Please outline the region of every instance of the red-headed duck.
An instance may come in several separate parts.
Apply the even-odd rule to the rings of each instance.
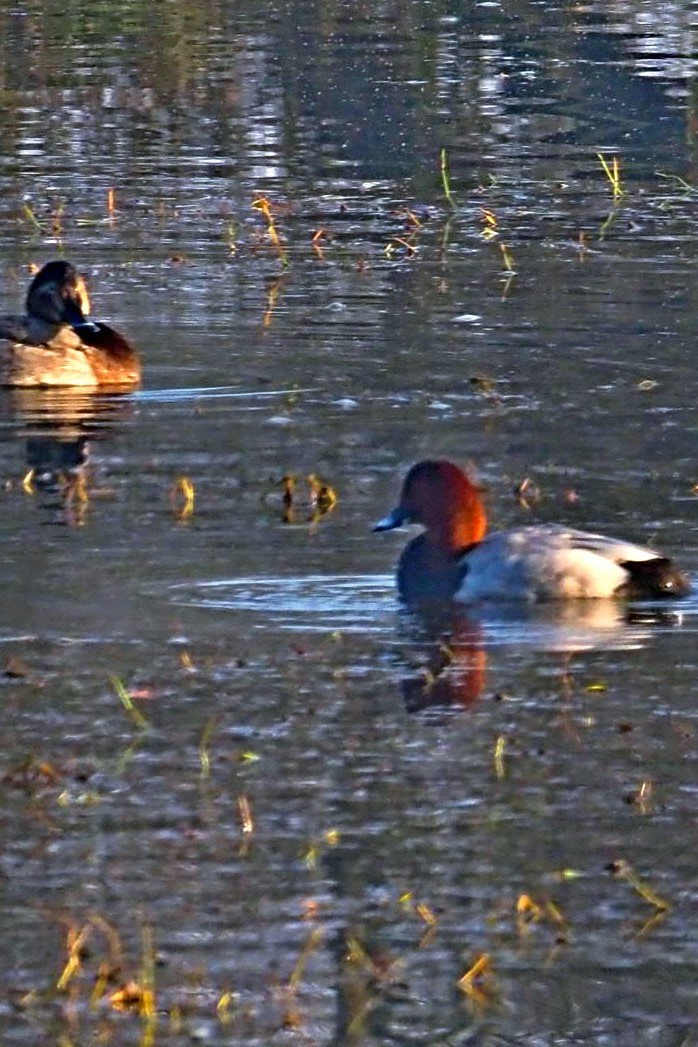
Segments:
[[[64,261],[53,261],[46,264],[34,277],[28,289],[25,316],[0,316],[0,385],[6,387],[116,387],[135,386],[140,380],[140,362],[136,352],[123,336],[105,324],[92,322],[87,319],[90,303],[83,279],[71,264]]]
[[[538,524],[487,534],[487,517],[479,490],[459,467],[448,461],[427,459],[411,467],[405,479],[398,506],[373,529],[381,532],[408,523],[423,524],[425,531],[409,543],[401,555],[398,567],[398,585],[401,596],[408,602],[451,599],[466,603],[481,600],[520,600],[531,601],[586,598],[619,598],[632,599],[685,596],[691,589],[687,578],[661,553],[633,543],[553,524]]]

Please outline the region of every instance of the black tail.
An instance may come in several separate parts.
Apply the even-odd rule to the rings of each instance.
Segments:
[[[119,333],[106,324],[89,321],[72,325],[83,343],[95,349],[102,350],[115,360],[133,360],[136,356],[136,352],[129,342]]]

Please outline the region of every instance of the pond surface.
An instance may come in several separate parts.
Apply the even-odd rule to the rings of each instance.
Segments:
[[[426,455],[473,463],[485,488],[493,527],[550,519],[658,544],[698,580],[696,529],[696,15],[690,0],[607,0],[579,5],[481,2],[305,3],[0,3],[0,310],[20,308],[32,264],[66,256],[88,275],[94,314],[132,336],[144,355],[143,389],[127,397],[5,392],[0,398],[2,695],[2,1043],[11,1044],[520,1044],[680,1045],[696,1042],[698,716],[696,712],[698,597],[663,606],[475,610],[422,622],[398,607],[391,572],[407,534],[373,535],[370,526],[393,505],[405,468]],[[332,487],[338,503],[325,511],[312,500],[310,475]],[[621,177],[616,196],[597,154]],[[298,477],[290,506],[281,480]]]

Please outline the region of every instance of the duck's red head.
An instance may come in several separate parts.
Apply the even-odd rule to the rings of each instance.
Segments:
[[[426,529],[425,540],[447,554],[456,554],[469,546],[482,540],[487,532],[487,518],[480,492],[464,472],[453,463],[443,460],[425,460],[414,465],[406,476],[398,505],[389,516],[379,522],[373,530],[389,530],[409,522],[422,524]]]

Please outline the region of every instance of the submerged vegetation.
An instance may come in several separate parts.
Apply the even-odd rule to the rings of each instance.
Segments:
[[[493,874],[498,885],[465,936],[459,907],[413,862],[383,886],[378,911],[357,921],[345,912],[346,900],[326,893],[327,871],[355,852],[351,826],[320,829],[310,840],[297,831],[274,829],[280,811],[269,807],[275,770],[272,745],[255,754],[231,744],[230,723],[220,713],[205,720],[199,739],[190,738],[180,754],[179,803],[189,794],[189,814],[179,826],[168,812],[166,837],[153,836],[156,864],[169,854],[161,875],[175,893],[168,906],[187,928],[181,957],[171,943],[180,936],[147,901],[125,921],[123,907],[96,900],[90,908],[45,905],[47,965],[56,972],[49,982],[25,972],[21,985],[9,984],[16,1012],[35,1029],[50,1020],[62,1044],[98,1035],[100,1043],[219,1042],[227,1035],[235,1042],[294,1031],[316,1042],[327,1042],[316,985],[329,975],[341,998],[344,1031],[355,1038],[369,1034],[372,1013],[425,991],[422,980],[438,971],[439,984],[461,994],[468,1018],[486,1021],[516,1001],[514,974],[523,956],[531,978],[563,971],[590,932],[588,924],[609,924],[610,934],[650,942],[672,907],[645,875],[638,875],[622,857],[602,867],[555,868],[543,861],[524,887],[515,871],[502,868]],[[9,799],[22,798],[35,817],[50,821],[55,840],[90,838],[107,819],[158,803],[157,765],[170,757],[156,752],[167,714],[156,686],[150,697],[154,712],[149,732],[115,762],[31,759],[5,770],[2,781]],[[496,827],[489,825],[507,790],[515,791],[534,777],[542,756],[522,753],[522,738],[511,729],[512,765],[497,740],[491,796],[483,798],[468,830],[484,843]],[[211,874],[224,880],[214,894],[222,902],[228,895],[230,940],[227,948],[212,942],[210,967],[187,960],[186,938],[207,934],[208,913],[191,906]],[[258,877],[283,910],[285,929],[267,967],[268,952],[254,939],[257,932],[247,894]],[[291,656],[291,664],[311,658],[317,669],[336,669],[342,663],[341,646],[317,641],[315,647]],[[572,704],[555,734],[559,745],[571,730],[590,730],[584,705],[571,717]],[[636,792],[635,817],[651,817],[644,787]],[[114,866],[105,870],[116,890],[130,871]],[[119,679],[111,680],[131,717],[133,703]],[[114,710],[102,730],[115,732],[118,712]],[[578,692],[598,701],[580,677]],[[624,903],[625,886],[631,887],[637,900]],[[484,750],[470,754],[476,765],[488,756]],[[212,665],[204,675],[214,680],[220,669]],[[390,751],[387,734],[383,742],[385,759]],[[197,672],[191,662],[179,671]],[[353,771],[362,774],[359,755]]]
[[[177,245],[177,250],[161,259],[174,265],[195,264],[195,243],[206,237],[221,239],[221,264],[235,265],[256,257],[265,272],[269,261],[276,263],[279,274],[268,276],[262,324],[268,328],[286,291],[292,287],[294,266],[340,267],[362,274],[389,266],[439,264],[447,277],[449,254],[477,243],[496,243],[498,256],[483,253],[483,268],[508,291],[516,274],[525,274],[527,253],[533,244],[542,242],[566,258],[573,250],[579,261],[588,265],[595,248],[611,238],[631,244],[633,227],[661,221],[665,227],[672,210],[681,225],[686,219],[686,208],[697,190],[680,177],[657,171],[654,182],[635,193],[631,183],[622,181],[619,157],[597,156],[613,197],[610,211],[604,207],[603,183],[590,177],[581,184],[531,183],[526,187],[527,207],[519,207],[521,186],[499,176],[460,190],[458,203],[453,195],[447,151],[441,150],[440,177],[445,206],[421,202],[372,204],[369,211],[360,196],[308,199],[255,195],[246,205],[263,223],[251,222],[243,209],[217,230],[215,216],[196,204],[159,205],[154,214],[146,212],[122,190],[115,205],[115,188],[108,188],[102,217],[77,213],[63,200],[21,199],[17,216],[25,250],[38,257],[38,244],[53,241],[54,249],[61,256],[72,252],[72,244],[82,228],[103,224],[128,237],[136,224],[140,237]]]

